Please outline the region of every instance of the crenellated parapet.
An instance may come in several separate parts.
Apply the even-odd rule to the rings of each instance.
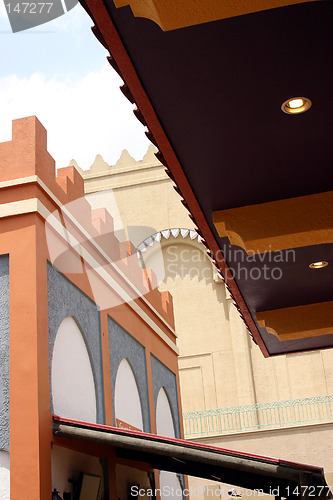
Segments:
[[[47,150],[47,131],[35,116],[20,119],[13,120],[12,125],[12,140],[0,144],[0,182],[17,181],[24,178],[26,184],[29,178],[35,176],[51,190],[54,196],[58,198],[62,204],[68,203],[73,200],[84,196],[84,192],[83,179],[72,165],[63,169],[59,169],[56,176],[56,166],[54,160]]]

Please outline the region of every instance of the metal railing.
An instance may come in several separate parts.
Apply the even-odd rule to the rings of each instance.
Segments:
[[[183,413],[184,433],[186,438],[222,434],[228,434],[253,430],[287,427],[326,422],[331,422],[333,419],[333,395],[321,396],[246,405],[190,412]]]

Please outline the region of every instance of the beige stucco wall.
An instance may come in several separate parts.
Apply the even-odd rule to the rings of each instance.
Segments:
[[[304,462],[304,457],[308,457],[308,464],[316,466],[323,467],[328,470],[333,472],[333,441],[331,438],[333,430],[333,423],[312,425],[270,430],[263,430],[252,432],[246,432],[222,436],[199,438],[196,441],[207,444],[211,444],[244,452],[273,457],[296,462]]]
[[[196,439],[201,443],[237,450],[242,452],[274,457],[295,462],[318,466],[324,468],[326,481],[328,485],[332,487],[333,483],[333,443],[332,438],[333,428],[333,424],[320,424],[286,429],[266,430],[251,432],[247,432],[231,435],[202,438]],[[189,484],[195,494],[191,495],[201,500],[211,497],[207,492],[203,491],[203,486],[207,485],[214,491],[219,488],[221,492],[220,498],[226,499],[229,498],[227,492],[232,485],[226,484],[222,482],[210,481],[200,478],[190,477]],[[274,498],[267,496],[263,497],[259,496],[265,500],[265,498]],[[249,499],[253,495],[248,491]],[[237,487],[237,491],[241,492],[241,488]],[[246,492],[243,497],[247,497]]]
[[[176,327],[180,352],[179,364],[183,411],[193,411],[322,395],[333,394],[333,350],[291,354],[265,359],[258,348],[251,340],[222,282],[218,277],[207,256],[203,245],[195,238],[179,235],[175,237],[171,235],[152,245],[143,255],[146,267],[157,267],[158,255],[163,257],[164,267],[159,287],[170,291],[173,296]],[[173,183],[164,172],[164,167],[154,158],[152,146],[142,161],[135,161],[125,151],[115,166],[108,166],[99,156],[89,171],[83,173],[88,197],[99,191],[103,203],[112,198],[124,226],[138,226],[142,228],[136,235],[136,245],[158,231],[173,228],[193,229],[193,224],[173,187]],[[332,458],[328,459],[327,442],[332,440],[332,427],[322,424],[304,427],[300,429],[293,428],[274,431],[260,431],[205,440],[227,447],[325,466],[328,472],[333,472]]]

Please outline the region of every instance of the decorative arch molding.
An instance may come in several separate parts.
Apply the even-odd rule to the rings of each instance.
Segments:
[[[72,316],[67,316],[61,323],[58,329],[53,346],[51,370],[52,404],[54,413],[62,417],[91,422],[97,422],[97,402],[95,384],[95,379],[92,367],[90,354],[85,339],[77,322]]]
[[[137,248],[138,258],[141,262],[142,267],[152,268],[156,275],[158,284],[164,280],[165,275],[164,262],[162,255],[156,256],[157,251],[164,251],[168,246],[175,245],[187,245],[201,253],[205,261],[211,265],[211,275],[203,274],[201,271],[198,275],[200,281],[203,278],[215,281],[217,283],[221,283],[224,281],[221,274],[212,261],[203,243],[203,239],[194,229],[180,228],[170,228],[153,234],[140,243]],[[193,264],[198,263],[198,260],[193,259]],[[160,270],[163,266],[163,271]]]
[[[172,228],[170,229],[166,229],[153,234],[147,238],[141,243],[136,247],[139,253],[146,251],[148,247],[152,247],[156,241],[157,242],[160,243],[163,239],[168,240],[172,236],[177,239],[179,235],[184,239],[188,237],[192,240],[197,240],[200,244],[203,239],[196,231],[192,229],[182,228]]]
[[[130,362],[127,358],[123,358],[119,365],[116,377],[115,386],[115,411],[116,423],[118,427],[128,428],[135,430],[143,430],[142,404],[139,390],[135,374]]]

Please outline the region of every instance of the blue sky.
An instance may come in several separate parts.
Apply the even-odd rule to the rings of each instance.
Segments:
[[[79,4],[69,12],[55,20],[33,29],[13,34],[2,2],[0,8],[0,141],[10,140],[12,119],[32,115],[36,115],[48,131],[48,149],[59,167],[65,166],[74,158],[82,169],[89,168],[97,154],[101,154],[107,163],[115,164],[123,149],[127,149],[134,158],[141,159],[147,150],[149,143],[144,134],[144,128],[135,118],[132,112],[133,107],[123,96],[119,89],[122,81],[106,61],[107,52],[95,38],[91,31],[92,21]]]
[[[1,4],[2,12],[0,19],[0,55],[1,61],[0,78],[14,73],[19,77],[26,77],[37,71],[41,72],[49,77],[56,76],[63,79],[70,78],[77,79],[85,75],[89,71],[97,71],[104,62],[107,52],[95,39],[90,30],[92,22],[88,16],[79,4],[71,11],[59,18],[36,28],[13,34],[8,20]]]

